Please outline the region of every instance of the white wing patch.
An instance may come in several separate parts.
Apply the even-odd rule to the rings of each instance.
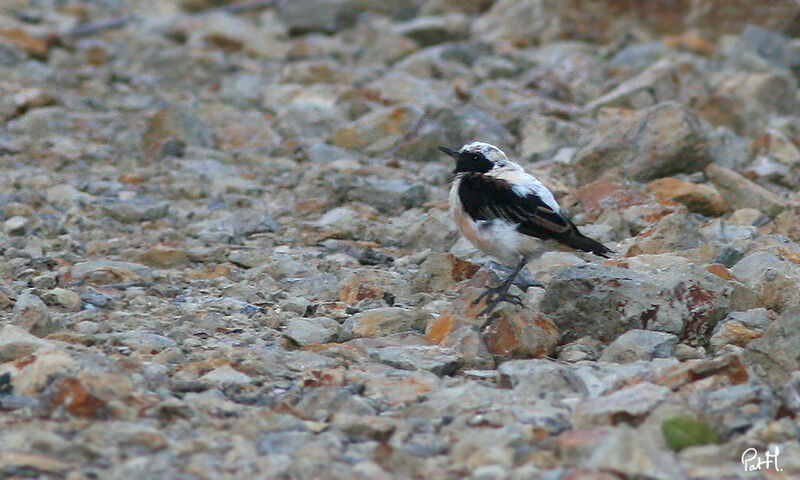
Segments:
[[[510,184],[514,193],[522,197],[532,194],[537,195],[542,201],[546,205],[556,213],[560,212],[560,206],[553,195],[548,188],[537,179],[523,170],[518,165],[513,164],[516,168],[504,168],[491,171],[488,175],[505,180]]]

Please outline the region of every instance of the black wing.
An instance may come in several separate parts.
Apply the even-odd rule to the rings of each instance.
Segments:
[[[517,225],[517,231],[523,234],[543,239],[553,239],[571,247],[607,257],[612,251],[596,241],[581,234],[569,218],[545,204],[539,196],[533,193],[523,196],[517,195],[507,181],[497,178],[475,173],[467,173],[462,176],[458,194],[466,213],[476,220],[485,220],[502,219]]]

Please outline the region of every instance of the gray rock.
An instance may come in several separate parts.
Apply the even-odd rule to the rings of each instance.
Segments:
[[[42,299],[49,305],[56,305],[73,312],[80,310],[82,304],[81,297],[76,293],[70,290],[62,288],[55,288],[47,292],[42,295]]]
[[[675,347],[679,340],[677,336],[669,333],[634,329],[626,332],[618,337],[604,350],[600,360],[609,362],[624,363],[639,360],[649,360],[653,358],[662,358],[674,356]]]
[[[742,358],[746,366],[774,389],[780,389],[788,382],[793,371],[800,369],[800,328],[800,324],[797,320],[800,315],[800,306],[795,305],[788,308],[769,326],[761,337],[750,342],[745,349]]]
[[[604,346],[602,342],[591,337],[582,337],[563,346],[558,349],[558,359],[564,361],[573,363],[585,360],[595,360],[599,358]]]
[[[656,479],[671,480],[679,480],[689,478],[681,465],[677,460],[674,453],[660,446],[653,435],[649,432],[640,431],[628,426],[617,427],[613,434],[596,449],[592,453],[585,465],[588,468],[621,472],[625,475],[634,476],[648,476]]]
[[[125,224],[147,221],[152,221],[166,216],[169,210],[169,204],[166,202],[160,202],[146,198],[138,197],[131,200],[123,201],[112,199],[107,200],[102,207],[105,212],[113,218]]]
[[[146,353],[156,353],[165,349],[177,346],[176,342],[169,338],[155,333],[143,331],[134,330],[112,335],[112,338],[117,344]]]
[[[223,218],[199,222],[189,226],[188,232],[202,240],[213,242],[227,242],[257,233],[277,231],[278,226],[268,214],[250,209],[241,209]]]
[[[381,179],[368,177],[362,181],[356,183],[352,188],[348,189],[346,196],[350,200],[362,202],[375,207],[384,212],[394,212],[420,206],[427,200],[427,192],[423,184],[415,183],[400,179]]]
[[[20,236],[25,234],[25,233],[31,225],[31,223],[29,219],[23,216],[14,216],[5,221],[3,227],[6,234],[13,236]]]
[[[301,346],[316,343],[326,343],[334,340],[337,336],[338,322],[330,318],[325,317],[307,318],[298,317],[288,321],[283,334]]]
[[[761,306],[780,311],[800,301],[800,291],[796,288],[800,280],[800,266],[793,262],[776,254],[769,250],[756,250],[744,256],[729,270],[741,282],[758,292],[762,298]],[[770,241],[769,237],[762,237],[760,241],[762,245]]]
[[[234,385],[251,383],[253,379],[249,376],[236,370],[232,367],[228,365],[225,365],[212,370],[200,377],[201,380],[215,385]]]
[[[666,57],[654,63],[634,77],[618,85],[614,89],[595,100],[585,106],[586,110],[593,111],[603,107],[612,106],[638,109],[648,107],[657,103],[668,101],[676,101],[685,103],[696,97],[702,97],[708,94],[710,89],[702,71],[696,67],[691,57]]]
[[[616,419],[622,417],[630,419],[641,418],[648,415],[656,406],[667,398],[670,393],[670,389],[647,382],[621,389],[604,396],[586,399],[578,405],[573,415],[573,421],[576,427],[583,428],[592,425],[601,425],[614,423]]]
[[[50,343],[37,337],[29,333],[25,330],[14,325],[6,324],[0,331],[0,363],[9,362],[34,353],[37,349],[51,345]]]
[[[393,367],[408,370],[426,370],[440,376],[453,374],[462,364],[461,360],[452,349],[438,346],[426,346],[411,345],[407,346],[390,346],[372,349],[369,352],[370,356],[383,363]]]
[[[677,173],[689,173],[700,170],[710,161],[706,133],[696,113],[684,106],[674,102],[664,102],[629,115],[602,118],[589,144],[577,152],[575,159],[575,167],[579,180],[585,183],[612,171],[640,181],[646,181]]]
[[[387,152],[401,141],[418,126],[424,114],[424,110],[414,104],[405,104],[394,107],[379,108],[364,115],[350,124],[344,126],[334,133],[332,143],[341,148],[357,150],[372,154]]]
[[[674,267],[672,271],[642,272],[612,267],[587,265],[562,270],[548,285],[540,305],[542,312],[562,330],[567,342],[583,336],[591,336],[607,342],[632,329],[647,329],[674,334],[694,342],[704,343],[717,322],[729,312],[755,303],[755,295],[738,283],[725,281],[694,266]]]
[[[18,296],[11,317],[11,323],[18,326],[23,329],[38,337],[43,337],[62,328],[61,322],[53,316],[43,301],[37,296],[30,293],[23,293]]]
[[[577,379],[565,364],[543,359],[532,359],[530,360],[513,360],[502,363],[497,369],[499,376],[498,383],[501,387],[519,389],[536,396],[558,396],[578,394],[584,392],[584,387],[581,381]]]
[[[448,15],[424,17],[418,17],[410,21],[400,24],[395,27],[395,33],[408,37],[415,41],[422,46],[427,46],[466,39],[469,32],[469,18],[462,14],[454,13]]]
[[[71,271],[72,277],[77,280],[87,281],[99,283],[131,283],[152,281],[152,272],[151,268],[141,264],[136,263],[110,260],[93,260],[77,263],[71,267]]]
[[[737,345],[743,347],[756,338],[760,337],[773,321],[765,308],[756,308],[743,312],[733,312],[726,318],[718,323],[714,329],[711,337],[709,341],[709,346],[712,351],[717,351],[729,344]]]
[[[787,207],[787,203],[777,195],[737,173],[714,164],[710,164],[706,169],[705,173],[728,203],[734,208],[755,208],[772,217],[776,216]]]

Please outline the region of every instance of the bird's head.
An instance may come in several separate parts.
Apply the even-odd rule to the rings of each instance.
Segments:
[[[505,153],[499,148],[490,144],[476,141],[463,146],[457,151],[443,146],[437,147],[442,151],[456,160],[456,166],[453,173],[471,172],[485,173],[496,167],[502,167],[509,163]]]

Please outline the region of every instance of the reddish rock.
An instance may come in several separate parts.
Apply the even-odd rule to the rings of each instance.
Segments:
[[[107,404],[102,400],[90,392],[81,381],[75,378],[68,377],[63,379],[55,386],[56,392],[49,405],[52,410],[60,407],[73,416],[84,418],[101,418],[107,416]]]
[[[652,182],[647,186],[647,191],[655,196],[659,202],[671,205],[677,203],[685,205],[690,211],[709,216],[718,216],[730,210],[728,204],[714,187],[706,185],[697,184],[670,177],[665,177]]]
[[[443,291],[454,287],[456,283],[472,278],[479,269],[479,265],[466,261],[460,259],[448,253],[438,253],[430,256],[420,265],[420,269],[414,280],[415,288],[419,291]]]
[[[0,38],[13,44],[21,48],[34,57],[40,59],[45,59],[48,55],[48,44],[47,40],[35,37],[21,29],[5,29],[0,31]]]
[[[705,268],[710,272],[725,280],[732,281],[737,281],[736,277],[722,264],[718,263],[713,264],[709,265]]]
[[[589,222],[596,220],[605,210],[614,210],[621,211],[631,206],[645,204],[649,202],[647,197],[625,181],[617,181],[608,176],[604,176],[578,189],[572,197],[566,197],[564,204],[570,206],[572,211],[585,213]]]
[[[484,367],[491,363],[489,359],[536,358],[550,354],[558,344],[560,333],[556,326],[537,312],[508,303],[503,303],[491,314],[491,318],[477,317],[488,304],[485,299],[475,305],[473,301],[490,285],[497,285],[500,280],[487,270],[480,270],[472,279],[464,283],[450,306],[438,317],[429,322],[426,333],[429,343],[452,347],[463,357],[469,368]],[[486,323],[482,331],[477,331]]]
[[[393,272],[370,269],[360,269],[352,273],[342,280],[338,294],[340,300],[350,305],[354,305],[365,299],[381,299],[388,295],[395,296],[406,293],[408,289],[404,281],[399,274]]]
[[[559,457],[568,464],[575,464],[585,458],[610,436],[607,428],[598,428],[578,429],[568,430],[558,435],[555,440],[556,444],[556,451]]]
[[[645,380],[675,390],[682,388],[692,383],[706,378],[718,377],[718,382],[729,385],[736,385],[748,382],[749,376],[739,357],[734,355],[727,355],[708,359],[689,360],[671,368],[646,375]],[[642,379],[632,379],[628,383],[635,383]]]

